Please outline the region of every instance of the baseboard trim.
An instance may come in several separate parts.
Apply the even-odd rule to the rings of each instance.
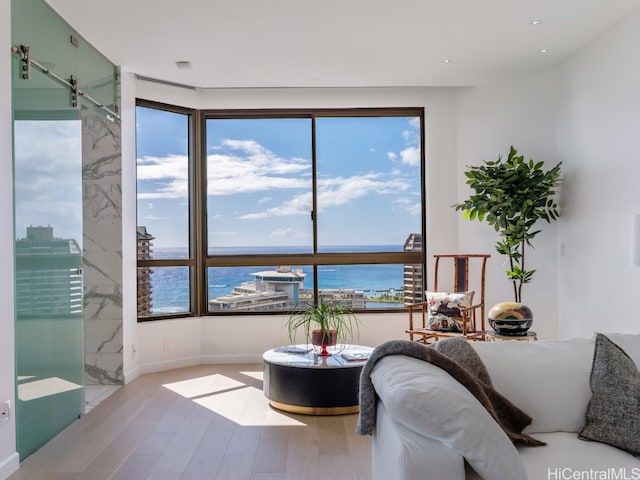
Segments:
[[[20,465],[19,458],[19,453],[15,452],[3,460],[0,461],[0,480],[4,480],[10,476],[13,473],[18,470]]]
[[[157,362],[142,364],[138,369],[138,375],[142,374],[159,372],[173,369],[205,364],[262,364],[262,355],[256,354],[225,354],[223,355],[204,355],[188,357],[177,359],[173,359]],[[128,376],[125,376],[125,383],[128,383]]]
[[[125,385],[130,383],[141,375],[141,370],[139,366],[136,366],[135,368],[127,372],[124,372],[124,383]]]
[[[201,356],[201,363],[206,364],[255,364],[257,363],[262,364],[263,360],[261,354],[225,354],[221,355],[205,355]]]
[[[152,373],[179,368],[187,367],[201,364],[200,356],[189,357],[166,360],[151,363],[141,364],[139,368],[141,374]]]

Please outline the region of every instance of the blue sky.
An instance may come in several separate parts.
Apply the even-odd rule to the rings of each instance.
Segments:
[[[302,246],[311,250],[311,119],[263,119],[241,120],[216,119],[207,121],[208,197],[209,236],[210,246]],[[420,232],[420,181],[419,122],[417,117],[362,117],[358,118],[322,117],[316,119],[318,206],[317,210],[319,249],[333,245],[380,244],[402,244],[409,233]],[[155,247],[187,246],[187,132],[185,116],[138,107],[138,225],[145,225],[156,238]]]

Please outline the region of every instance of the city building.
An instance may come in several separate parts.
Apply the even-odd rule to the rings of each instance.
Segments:
[[[261,310],[289,310],[298,304],[300,292],[306,275],[300,270],[285,266],[279,266],[276,270],[262,271],[253,274],[256,280],[243,283],[233,289],[231,295],[218,297],[209,301],[209,311],[232,310],[242,310],[246,311]]]
[[[16,239],[16,311],[19,318],[44,316],[50,317],[81,315],[83,302],[82,285],[82,251],[75,239],[54,238],[52,226],[29,226],[26,231],[26,238]]]
[[[255,281],[244,282],[239,286],[234,287],[230,295],[218,297],[209,301],[209,311],[238,310],[244,311],[291,310],[297,306],[302,307],[314,304],[313,289],[302,289],[306,275],[301,269],[292,269],[288,266],[280,266],[275,270],[263,271],[254,273]],[[366,301],[364,292],[351,289],[319,289],[320,299],[327,302],[336,303],[352,310],[366,308]]]
[[[424,297],[423,268],[421,264],[406,264],[403,269],[403,281],[404,303],[406,304],[422,302]],[[423,241],[422,234],[416,233],[412,233],[408,237],[404,245],[404,251],[422,251],[423,247]]]
[[[137,268],[137,316],[147,316],[152,314],[153,302],[153,287],[151,279],[153,271],[150,267]],[[152,256],[152,249],[154,237],[148,233],[145,226],[137,226],[137,240],[136,251],[138,260],[150,259]]]

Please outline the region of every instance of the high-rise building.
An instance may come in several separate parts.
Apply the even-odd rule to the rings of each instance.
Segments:
[[[209,311],[232,310],[273,310],[284,311],[291,310],[297,307],[305,307],[314,303],[314,293],[312,289],[304,289],[303,285],[306,274],[300,269],[293,269],[288,266],[280,266],[273,270],[263,271],[254,273],[255,281],[249,281],[235,287],[230,295],[218,297],[209,301]],[[348,289],[319,289],[319,298],[324,301],[337,304],[349,309],[366,309],[366,300],[363,291]]]
[[[75,239],[54,238],[52,226],[29,226],[25,238],[16,240],[16,308],[18,317],[36,317],[44,315],[51,317],[81,315],[83,306],[82,277],[82,252],[79,245]]]
[[[137,270],[137,316],[147,316],[152,314],[153,300],[153,288],[151,278],[153,271],[150,267],[139,267]],[[154,237],[148,233],[145,226],[137,226],[137,260],[146,260],[152,258],[152,249]]]
[[[405,264],[403,270],[403,282],[404,300],[405,304],[414,303],[419,303],[423,301],[424,297],[423,269],[421,264]],[[412,233],[408,237],[404,245],[404,251],[420,252],[423,251],[423,241],[422,234],[416,233]]]

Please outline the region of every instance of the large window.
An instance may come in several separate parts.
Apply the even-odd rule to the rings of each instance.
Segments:
[[[138,105],[138,312],[140,320],[187,315],[280,312],[323,301],[338,302],[357,311],[376,311],[403,308],[405,303],[416,301],[422,290],[424,194],[423,109],[403,109],[256,111],[191,111],[140,101]]]

